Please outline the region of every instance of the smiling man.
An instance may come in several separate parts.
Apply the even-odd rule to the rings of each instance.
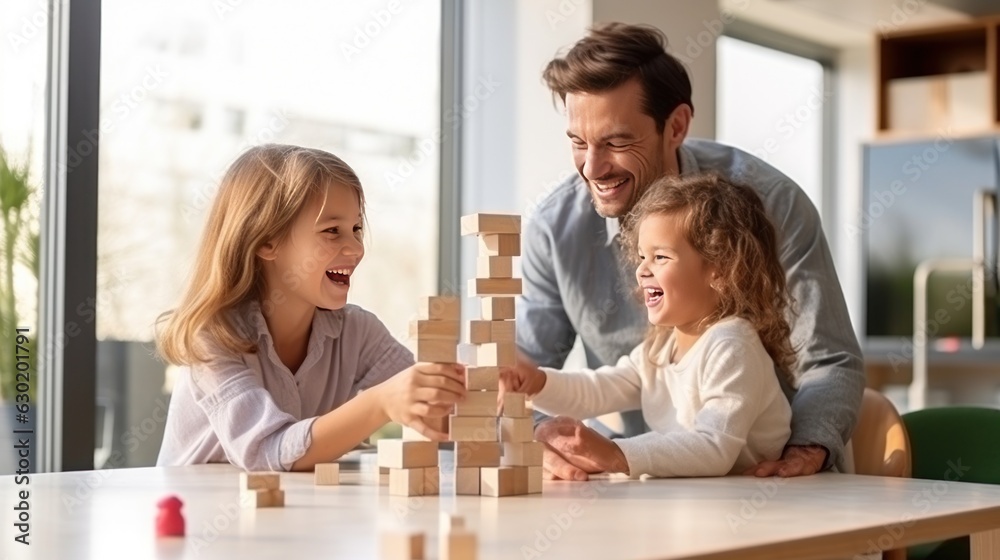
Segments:
[[[552,60],[542,74],[548,86],[565,104],[573,156],[579,175],[568,180],[541,202],[525,229],[522,268],[524,294],[518,308],[518,345],[524,358],[546,367],[561,367],[579,334],[590,368],[611,364],[640,344],[648,327],[645,310],[633,295],[635,288],[634,271],[627,266],[618,242],[620,223],[651,183],[661,176],[711,171],[756,189],[779,233],[780,251],[796,313],[789,317],[797,359],[795,387],[785,387],[793,408],[792,434],[781,460],[763,463],[749,472],[761,476],[804,476],[829,468],[847,472],[854,468],[844,446],[854,431],[865,383],[860,353],[817,211],[802,190],[790,179],[761,160],[742,151],[710,141],[686,139],[693,112],[690,80],[682,64],[665,50],[666,38],[653,27],[614,23],[595,27],[562,57]],[[548,476],[583,481],[589,473],[613,470],[613,458],[599,433],[570,418],[545,419],[536,429],[535,438],[548,444],[544,463]],[[646,429],[640,413],[625,414],[625,436],[637,435]]]

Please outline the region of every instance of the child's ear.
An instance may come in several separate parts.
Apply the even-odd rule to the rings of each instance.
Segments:
[[[265,260],[274,260],[277,256],[277,251],[274,242],[267,242],[256,251],[257,256]]]

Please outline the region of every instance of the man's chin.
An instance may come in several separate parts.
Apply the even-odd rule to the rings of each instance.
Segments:
[[[629,209],[625,203],[616,201],[612,202],[608,202],[600,200],[592,195],[592,203],[597,213],[604,218],[620,218],[627,214]]]

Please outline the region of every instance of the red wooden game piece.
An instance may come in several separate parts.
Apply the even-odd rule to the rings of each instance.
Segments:
[[[156,505],[159,509],[156,521],[156,531],[157,537],[167,537],[178,536],[183,537],[185,533],[185,522],[180,510],[184,503],[175,496],[169,496],[160,500]]]

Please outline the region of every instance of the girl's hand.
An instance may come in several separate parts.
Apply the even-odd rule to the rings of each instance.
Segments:
[[[524,393],[529,395],[534,395],[541,391],[545,384],[546,380],[546,374],[542,371],[523,355],[519,355],[517,366],[502,368],[500,372],[501,393],[511,392]]]
[[[425,363],[417,363],[382,383],[379,387],[381,392],[380,401],[386,415],[393,421],[412,428],[431,439],[437,441],[447,441],[448,435],[430,427],[423,419],[427,417],[444,417],[451,413],[454,403],[465,399],[464,366],[457,364]]]

